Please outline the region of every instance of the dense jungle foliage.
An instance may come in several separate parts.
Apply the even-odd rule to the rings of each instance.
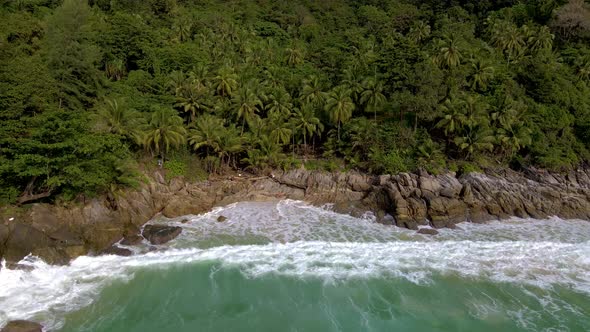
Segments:
[[[92,195],[135,183],[138,161],[164,159],[164,168],[177,175],[191,173],[195,163],[208,172],[247,168],[258,171],[276,167],[343,168],[382,173],[422,169],[434,172],[444,169],[464,170],[497,165],[518,168],[532,166],[553,169],[573,168],[590,159],[590,5],[582,0],[320,0],[87,0],[0,0],[0,202],[27,202],[43,199],[71,199],[80,194]]]

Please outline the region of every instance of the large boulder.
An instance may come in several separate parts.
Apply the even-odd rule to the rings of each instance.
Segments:
[[[154,245],[158,245],[166,243],[172,240],[178,236],[182,232],[182,228],[177,226],[157,225],[150,224],[145,226],[142,233],[143,237],[147,239],[150,243]]]
[[[452,228],[457,223],[462,222],[467,220],[467,206],[464,202],[454,198],[436,197],[428,201],[428,213],[432,225],[436,228],[440,228],[447,227]]]
[[[0,332],[42,332],[43,328],[41,324],[35,322],[23,320],[17,320],[13,321],[10,321],[5,327],[0,330]]]
[[[134,253],[131,250],[113,245],[107,249],[101,252],[101,254],[106,255],[128,256],[130,256]]]

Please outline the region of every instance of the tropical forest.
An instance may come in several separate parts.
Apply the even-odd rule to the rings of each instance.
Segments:
[[[236,171],[263,173],[273,169],[358,170],[372,175],[422,170],[433,173],[449,170],[460,173],[491,167],[519,169],[531,167],[558,171],[572,169],[590,160],[590,3],[583,0],[289,0],[0,0],[0,203],[71,200],[82,194],[89,197],[140,183],[142,169],[162,167],[167,175],[199,178]]]

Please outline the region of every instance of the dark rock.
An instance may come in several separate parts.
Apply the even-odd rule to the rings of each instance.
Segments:
[[[179,221],[184,224],[189,222],[191,220],[188,218],[183,218]]]
[[[125,248],[121,248],[116,246],[111,246],[111,247],[101,252],[101,254],[106,255],[128,256],[130,256],[134,253],[130,250]]]
[[[0,332],[42,332],[43,327],[39,323],[23,320],[16,320],[14,321],[10,321]]]
[[[222,216],[218,216],[217,221],[218,222],[225,222],[228,218],[224,216],[220,215]]]
[[[9,236],[5,243],[4,258],[10,261],[19,261],[37,248],[43,248],[50,247],[54,242],[44,233],[28,224],[23,223],[19,221],[9,224]]]
[[[6,268],[13,270],[19,270],[29,272],[35,269],[34,268],[34,267],[29,265],[23,264],[15,263],[9,262],[11,263],[6,263]]]
[[[140,244],[143,240],[144,238],[140,235],[136,235],[138,234],[134,235],[130,235],[125,237],[120,243],[123,245],[131,246]]]
[[[182,231],[181,227],[174,226],[158,225],[154,225],[150,224],[145,226],[142,233],[143,237],[147,239],[151,244],[158,245],[166,243],[177,237]]]
[[[420,234],[431,235],[436,235],[440,233],[435,229],[431,228],[430,228],[421,228],[416,232]]]

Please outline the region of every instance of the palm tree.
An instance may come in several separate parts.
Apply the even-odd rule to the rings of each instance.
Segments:
[[[431,32],[431,28],[428,24],[423,21],[420,20],[410,29],[409,34],[409,38],[416,43],[418,43],[424,40],[429,37]]]
[[[302,63],[304,58],[303,53],[300,49],[294,47],[292,48],[288,48],[285,50],[286,54],[286,61],[289,66],[294,66],[298,65]]]
[[[325,109],[329,116],[332,122],[337,125],[338,135],[338,141],[340,141],[340,128],[342,123],[348,121],[352,117],[352,113],[355,108],[355,105],[352,100],[351,96],[352,90],[344,86],[338,86],[333,89],[328,95],[325,107]]]
[[[209,105],[207,103],[207,94],[208,92],[204,86],[193,83],[185,86],[179,93],[177,97],[177,101],[176,106],[181,108],[182,111],[187,114],[187,118],[189,123],[193,122],[197,114],[201,113],[209,109]]]
[[[188,80],[199,89],[209,89],[208,83],[209,78],[209,70],[207,66],[202,64],[198,64],[200,65],[195,66],[189,71],[188,76]]]
[[[350,90],[350,96],[354,102],[358,101],[360,95],[364,90],[361,78],[358,76],[352,68],[344,69],[343,76],[342,85],[346,87]]]
[[[170,149],[173,148],[182,146],[186,141],[186,130],[183,125],[183,120],[176,113],[173,109],[167,108],[159,108],[154,112],[153,112],[148,122],[143,127],[144,136],[143,134],[142,146],[153,155],[157,154],[161,155],[163,161],[165,160],[165,156]]]
[[[263,108],[262,102],[259,98],[254,91],[247,87],[242,87],[232,100],[234,105],[237,111],[237,118],[242,120],[241,137],[244,131],[245,122],[253,118],[258,111]]]
[[[511,157],[521,149],[531,144],[531,130],[527,128],[522,125],[511,125],[498,129],[497,135],[498,141],[507,152],[510,157]]]
[[[465,151],[467,159],[471,159],[475,153],[486,150],[491,151],[493,148],[494,137],[492,131],[486,128],[481,126],[477,126],[466,132],[466,134],[460,137],[456,137],[454,141],[461,151]]]
[[[553,43],[554,37],[555,37],[547,26],[542,26],[528,38],[527,43],[529,45],[529,49],[533,52],[547,52],[551,51]]]
[[[323,85],[317,76],[312,76],[308,79],[303,81],[303,87],[300,94],[300,98],[303,102],[319,107],[323,107],[325,100],[325,94],[323,91]]]
[[[282,143],[284,145],[288,143],[293,133],[290,123],[286,121],[283,117],[276,113],[273,113],[267,120],[271,128],[269,138],[278,145]]]
[[[453,36],[447,36],[444,40],[440,42],[439,54],[435,58],[438,65],[444,68],[452,69],[460,65],[462,56],[459,46],[458,40]]]
[[[98,124],[99,128],[110,133],[125,136],[136,141],[139,139],[137,128],[141,126],[144,119],[139,112],[129,108],[122,102],[115,99],[106,99],[105,104],[100,107],[94,116]]]
[[[220,144],[221,136],[223,136],[224,127],[223,120],[215,116],[209,114],[205,114],[198,117],[189,133],[188,141],[195,151],[196,151],[204,147],[208,156],[213,152],[218,152],[220,148]]]
[[[386,103],[386,99],[382,92],[383,92],[383,84],[375,78],[368,78],[363,82],[363,86],[364,90],[361,94],[360,102],[366,105],[366,112],[374,112],[374,120],[376,121],[377,110],[381,107]]]
[[[180,42],[184,42],[190,40],[192,36],[192,22],[186,19],[185,19],[173,25],[173,29],[175,33],[175,40],[179,41]]]
[[[320,120],[320,119],[315,116],[313,109],[310,104],[305,104],[299,109],[295,111],[293,118],[294,125],[294,129],[302,132],[305,150],[307,150],[307,134],[311,137],[316,133],[323,131],[323,125]]]
[[[291,102],[291,97],[289,93],[283,89],[278,89],[269,95],[268,100],[266,107],[270,115],[276,114],[283,118],[287,118],[290,116],[293,105]]]
[[[243,139],[240,134],[238,129],[233,125],[229,127],[225,127],[223,131],[221,136],[219,136],[218,147],[218,157],[222,163],[225,161],[226,166],[229,166],[233,159],[235,167],[235,161],[234,157],[244,149],[243,143]]]
[[[493,79],[494,75],[494,68],[490,65],[480,59],[471,59],[471,73],[468,79],[471,89],[475,90],[479,89],[481,90],[485,90],[489,81]]]
[[[120,59],[114,59],[114,60],[107,62],[107,63],[105,67],[105,71],[108,78],[113,80],[118,81],[122,79],[126,72],[126,67],[124,62]]]
[[[465,115],[463,124],[468,127],[474,127],[480,125],[488,125],[489,123],[488,112],[487,114],[488,104],[484,103],[479,100],[478,95],[468,95],[464,100],[463,104],[464,110]]]
[[[231,97],[233,92],[236,88],[238,84],[237,81],[237,75],[233,71],[232,67],[222,67],[218,72],[217,76],[213,78],[215,90],[220,97]]]
[[[440,105],[440,109],[443,114],[443,117],[436,125],[437,128],[443,128],[444,132],[447,137],[458,132],[464,124],[466,119],[464,111],[464,102],[460,100],[454,98],[445,100],[444,104]]]
[[[492,33],[492,44],[500,49],[508,57],[508,63],[510,63],[511,59],[515,59],[519,57],[524,49],[525,43],[523,33],[512,23],[501,22],[493,26]]]

